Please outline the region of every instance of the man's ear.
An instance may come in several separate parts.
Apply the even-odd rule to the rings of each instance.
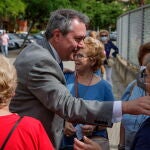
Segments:
[[[57,41],[59,41],[61,36],[62,36],[62,34],[60,30],[59,29],[55,29],[53,32],[53,38]]]

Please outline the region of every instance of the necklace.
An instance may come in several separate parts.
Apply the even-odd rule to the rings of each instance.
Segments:
[[[77,97],[79,97],[78,86],[78,76],[76,72],[75,75],[75,84],[74,82],[75,95]],[[88,91],[90,85],[93,79],[94,74],[93,73],[87,85],[87,88],[86,88],[82,97],[83,99],[85,97]]]

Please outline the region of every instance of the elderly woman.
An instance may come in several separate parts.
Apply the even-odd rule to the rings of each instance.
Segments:
[[[8,150],[19,150],[17,149],[25,150],[23,149],[32,150],[44,150],[42,149],[49,150],[54,150],[54,149],[42,125],[38,120],[26,116],[22,117],[15,113],[11,113],[8,108],[11,99],[15,94],[15,92],[17,81],[16,71],[13,65],[10,64],[8,59],[1,55],[0,56],[0,149],[3,150],[3,149]]]
[[[136,134],[131,147],[132,150],[149,150],[150,148],[150,133],[149,135],[150,131],[150,117],[147,117],[149,118],[144,121],[139,129]],[[146,66],[146,70],[144,75],[145,77],[145,86],[146,92],[145,90],[146,95],[150,95],[150,61]]]
[[[138,61],[140,66],[140,70],[139,74],[135,80],[128,84],[127,88],[125,90],[121,99],[124,101],[131,101],[139,97],[141,97],[147,95],[147,91],[148,92],[145,84],[144,85],[145,80],[149,79],[150,81],[150,68],[145,67],[150,63],[150,42],[142,44],[139,48],[138,57]],[[142,124],[149,116],[143,115],[136,115],[124,114],[122,118],[120,132],[120,139],[118,147],[119,150],[125,149],[126,150],[130,150],[134,139],[137,132],[141,126]],[[147,75],[149,76],[145,76],[145,72]]]
[[[91,99],[99,101],[100,100],[107,101],[114,100],[114,97],[112,92],[112,88],[110,84],[95,73],[100,67],[103,63],[103,61],[105,57],[104,48],[102,44],[98,41],[94,39],[91,37],[86,37],[84,41],[85,45],[85,47],[81,49],[76,53],[74,54],[75,68],[75,72],[64,73],[66,78],[68,88],[72,94],[74,96],[88,100],[92,100]],[[67,122],[65,124],[64,133],[64,137],[63,144],[64,148],[68,149],[72,149],[73,141],[74,137],[76,137],[81,140],[85,134],[87,136],[91,139],[94,140],[99,144],[103,147],[102,148],[106,150],[110,148],[109,147],[107,132],[105,127],[84,124],[74,124]],[[106,143],[107,144],[102,144],[102,143]]]

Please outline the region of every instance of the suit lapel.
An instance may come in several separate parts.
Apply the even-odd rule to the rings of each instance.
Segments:
[[[44,48],[49,50],[54,59],[56,60],[56,58],[51,48],[49,43],[48,42],[46,38],[45,38],[38,40],[37,43]]]
[[[51,48],[51,47],[46,38],[45,38],[38,40],[37,43],[44,48],[49,50],[49,51],[55,60],[57,61],[52,49]],[[59,65],[63,72],[63,65],[62,60],[59,64]]]

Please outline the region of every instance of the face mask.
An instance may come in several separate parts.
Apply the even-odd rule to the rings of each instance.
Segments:
[[[109,39],[107,38],[109,37],[102,37],[100,38],[102,42],[103,40],[103,42]]]

